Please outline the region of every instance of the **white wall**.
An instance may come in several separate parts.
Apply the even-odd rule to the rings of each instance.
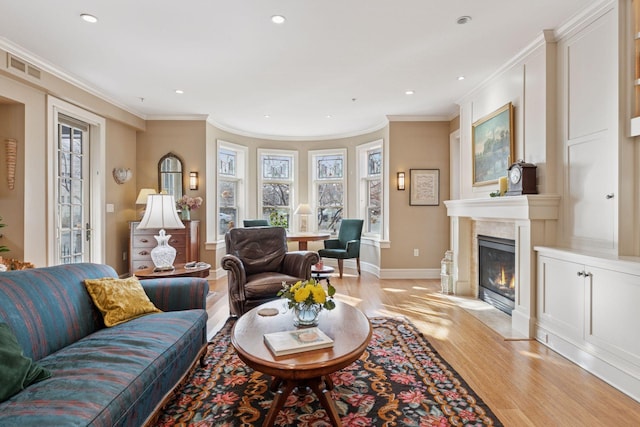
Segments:
[[[473,186],[472,141],[472,126],[474,122],[488,115],[509,102],[514,105],[514,146],[515,152],[512,156],[513,161],[521,159],[538,166],[538,193],[545,193],[554,188],[546,180],[546,168],[549,145],[556,146],[547,130],[547,115],[548,93],[547,86],[555,82],[549,82],[547,71],[547,54],[549,50],[555,51],[555,44],[546,40],[542,33],[536,41],[474,91],[460,101],[460,126],[461,174],[460,179],[461,199],[470,198],[487,197],[499,187],[496,183],[480,186]]]

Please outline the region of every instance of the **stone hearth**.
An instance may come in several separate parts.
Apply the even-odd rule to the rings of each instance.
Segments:
[[[514,239],[516,247],[515,286],[515,308],[512,314],[512,329],[520,334],[530,338],[534,337],[536,293],[536,256],[533,247],[537,245],[555,245],[560,197],[556,195],[528,195],[505,197],[469,199],[446,201],[447,213],[451,220],[451,249],[454,255],[453,277],[455,295],[478,297],[477,258],[477,234]]]

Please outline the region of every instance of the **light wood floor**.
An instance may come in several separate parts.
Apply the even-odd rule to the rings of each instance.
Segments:
[[[640,404],[536,341],[522,340],[507,340],[463,309],[457,299],[439,294],[440,280],[381,280],[363,272],[363,276],[345,274],[343,278],[332,277],[331,281],[337,290],[337,299],[356,306],[369,316],[406,316],[425,334],[435,349],[465,380],[506,426],[640,426]],[[225,278],[210,281],[212,294],[208,300],[209,328],[211,334],[221,327],[228,316],[227,293],[227,282]]]

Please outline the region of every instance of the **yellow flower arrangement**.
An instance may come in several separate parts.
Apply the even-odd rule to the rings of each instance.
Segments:
[[[288,300],[289,309],[301,304],[310,306],[314,304],[318,304],[328,310],[335,308],[335,303],[333,297],[335,293],[335,288],[328,283],[326,292],[320,282],[313,279],[303,281],[299,281],[291,285],[289,285],[283,282],[283,288],[279,291],[277,295]]]

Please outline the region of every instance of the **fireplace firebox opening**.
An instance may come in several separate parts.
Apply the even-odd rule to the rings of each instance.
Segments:
[[[515,240],[494,237],[490,236],[478,235],[478,270],[479,298],[511,316],[515,306]]]

